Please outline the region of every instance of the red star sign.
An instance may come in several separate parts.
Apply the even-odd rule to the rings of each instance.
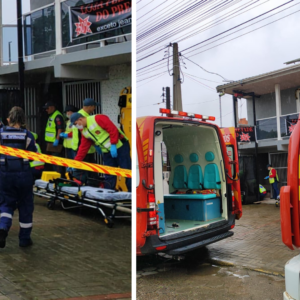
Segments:
[[[79,23],[75,23],[76,29],[76,37],[82,34],[86,35],[88,33],[92,33],[90,27],[92,24],[89,20],[89,16],[84,19],[78,16]]]
[[[296,125],[297,124],[291,124],[288,128],[289,130],[290,135],[293,131]]]
[[[250,137],[248,133],[244,134],[246,133],[242,133],[240,136],[240,141],[242,142],[243,141],[250,142]]]

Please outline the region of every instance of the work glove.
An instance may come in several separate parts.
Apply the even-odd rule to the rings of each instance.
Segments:
[[[263,179],[269,179],[269,176],[268,176]]]
[[[58,146],[59,142],[59,141],[60,140],[56,139],[53,144],[54,147]]]
[[[102,152],[100,147],[99,146],[95,146],[96,152],[100,155],[102,155]]]
[[[111,147],[110,152],[112,157],[115,158],[117,157],[117,148],[115,144],[112,144]]]
[[[75,169],[71,167],[67,167],[66,171],[67,169],[67,172],[73,172],[74,170]]]
[[[68,134],[66,133],[60,133],[60,137],[63,138],[68,138]]]

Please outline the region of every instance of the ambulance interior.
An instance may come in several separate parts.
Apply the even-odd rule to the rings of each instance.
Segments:
[[[155,129],[154,164],[155,196],[159,217],[160,236],[165,237],[176,234],[183,231],[196,230],[202,231],[206,228],[208,224],[221,222],[228,219],[226,191],[226,182],[224,168],[224,163],[217,131],[212,126],[193,123],[180,122],[156,123]],[[167,164],[169,170],[166,172]]]

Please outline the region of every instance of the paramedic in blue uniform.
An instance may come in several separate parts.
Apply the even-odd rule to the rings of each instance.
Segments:
[[[0,248],[4,248],[6,243],[6,238],[11,227],[14,210],[18,207],[19,213],[19,247],[25,247],[32,245],[31,235],[33,212],[33,192],[32,185],[33,177],[29,162],[28,160],[16,157],[0,154]],[[37,151],[34,138],[30,131],[21,128],[25,128],[25,116],[22,108],[16,106],[11,109],[8,118],[8,125],[0,129],[0,139],[1,145],[34,152]]]

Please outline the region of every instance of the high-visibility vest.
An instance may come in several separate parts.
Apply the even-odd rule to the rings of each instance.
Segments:
[[[265,194],[266,192],[266,190],[263,186],[259,184],[259,190],[260,194]]]
[[[48,118],[47,125],[45,131],[45,141],[50,142],[54,142],[56,139],[57,132],[56,129],[55,118],[59,115],[63,117],[61,113],[57,110]]]
[[[272,176],[272,169],[274,168],[271,168],[269,174],[269,180],[270,184],[271,184],[275,182],[275,179],[270,177],[271,174]],[[276,175],[276,179],[278,183],[279,181],[278,175],[276,170],[275,169]]]
[[[75,127],[77,126],[72,126],[73,135],[72,142],[72,148],[75,152],[76,151],[78,150],[79,142],[79,130]],[[89,117],[90,115],[82,109],[77,112],[81,114],[81,115],[85,117]],[[88,154],[92,154],[96,151],[94,146],[92,145],[89,149]]]
[[[71,149],[72,147],[72,138],[65,138],[63,142],[63,146],[66,148]],[[67,134],[71,132],[72,132],[72,128],[69,128],[70,123],[71,123],[69,119],[66,124],[66,128],[65,133],[67,133]]]
[[[108,132],[98,125],[98,124],[95,119],[96,115],[92,116],[90,116],[86,118],[87,122],[87,126],[83,129],[82,134],[88,139],[90,139],[94,141],[95,145],[99,146],[100,147],[102,152],[104,153],[108,153],[109,152],[111,147],[110,136]],[[118,150],[123,144],[121,140],[118,140],[116,146]],[[118,128],[119,133],[123,135],[126,140],[127,140],[127,138],[123,132],[119,129]]]
[[[36,161],[31,161],[29,164],[31,165],[29,166],[33,168],[39,166],[43,166],[45,163],[44,162]],[[36,147],[37,147],[37,151],[38,153],[42,153],[39,144],[35,143]]]

